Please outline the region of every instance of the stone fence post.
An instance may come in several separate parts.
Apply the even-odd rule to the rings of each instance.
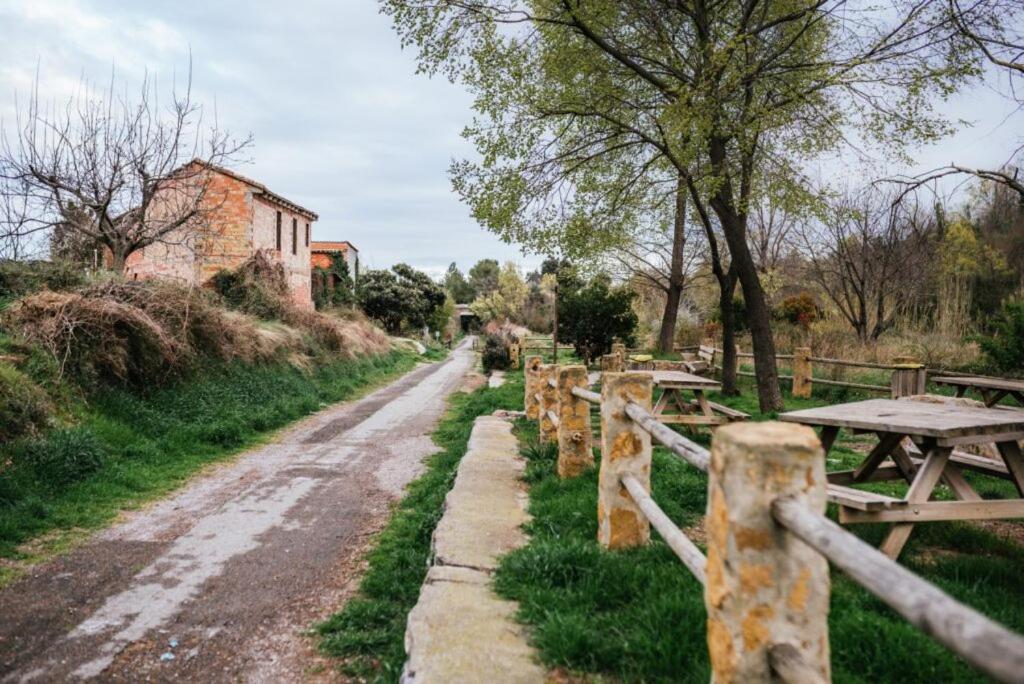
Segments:
[[[900,397],[924,394],[926,390],[926,378],[927,372],[923,364],[918,363],[911,357],[895,357],[894,362],[894,368],[891,380],[891,397],[895,399]]]
[[[531,420],[537,420],[539,417],[539,403],[536,396],[539,390],[537,382],[538,370],[542,363],[542,358],[539,356],[529,356],[525,358],[524,369],[524,408],[527,418]]]
[[[621,358],[616,354],[601,355],[601,367],[602,373],[611,373],[622,372],[625,370],[624,366],[621,362]]]
[[[773,422],[737,423],[721,427],[714,433],[709,471],[707,570],[705,601],[707,612],[707,636],[713,682],[718,684],[775,681],[771,668],[804,672],[799,681],[827,682],[831,676],[827,622],[830,586],[827,560],[776,523],[769,509],[777,497],[794,497],[816,513],[824,515],[826,503],[826,483],[823,452],[817,436],[809,427]]]
[[[556,423],[552,421],[549,411],[553,411],[557,416],[558,410],[558,391],[556,387],[551,387],[551,380],[557,381],[557,374],[558,366],[554,364],[541,364],[539,368],[536,377],[541,400],[538,409],[539,415],[540,439],[541,443],[556,442],[558,438],[558,432]]]
[[[811,397],[812,389],[812,365],[810,359],[811,350],[807,347],[798,347],[794,349],[794,356],[792,370],[793,379],[792,382],[792,396],[796,398],[807,398]]]
[[[650,537],[650,525],[621,482],[621,477],[627,474],[633,476],[649,491],[651,462],[651,436],[624,413],[626,404],[631,400],[650,412],[653,386],[651,376],[643,373],[607,373],[602,376],[601,399],[601,442],[602,456],[599,474],[598,526],[598,540],[603,547],[614,549],[631,547],[646,544]]]
[[[516,370],[520,368],[520,353],[521,349],[518,343],[512,342],[509,347],[509,354],[510,368]]]
[[[558,405],[559,423],[557,427],[557,434],[559,450],[557,470],[560,477],[574,477],[593,466],[592,436],[590,421],[590,403],[573,395],[571,390],[575,387],[588,388],[587,367],[580,365],[561,367],[558,372]]]
[[[612,343],[611,353],[619,357],[619,372],[623,372],[626,368],[627,357],[626,344],[619,342]]]

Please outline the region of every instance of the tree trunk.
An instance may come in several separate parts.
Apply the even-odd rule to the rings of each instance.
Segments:
[[[128,254],[126,250],[118,245],[116,245],[110,248],[111,256],[111,261],[110,270],[119,275],[123,275]]]
[[[684,284],[683,267],[685,240],[686,186],[684,180],[680,177],[677,187],[671,260],[665,306],[659,335],[658,346],[659,351],[663,353],[669,353],[673,351],[678,312]]]
[[[771,314],[752,259],[744,239],[730,241],[730,251],[746,304],[747,318],[752,338],[754,360],[760,411],[764,413],[779,411],[784,408],[779,384],[774,342],[771,326]]]
[[[729,396],[735,396],[739,395],[738,382],[738,358],[736,352],[735,323],[735,316],[732,303],[734,298],[736,279],[731,270],[719,279],[720,297],[719,301],[720,315],[722,326],[722,343],[723,355],[721,365],[721,374],[722,394]]]
[[[779,384],[774,342],[771,327],[771,315],[747,241],[745,219],[733,203],[733,190],[728,178],[723,175],[723,180],[711,204],[719,220],[730,251],[731,266],[739,280],[746,305],[748,321],[751,333],[760,411],[764,413],[779,411],[784,408]],[[724,168],[725,152],[724,143],[713,144],[711,155],[716,168]]]

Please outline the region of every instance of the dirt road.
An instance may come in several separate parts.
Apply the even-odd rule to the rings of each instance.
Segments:
[[[459,387],[474,361],[466,342],[443,363],[422,367],[360,401],[331,407],[285,431],[272,442],[198,478],[170,498],[132,514],[76,550],[42,566],[0,593],[0,682],[96,679],[107,681],[173,680],[208,681],[296,681],[310,676],[317,668],[310,638],[301,635],[312,622],[329,614],[352,588],[359,573],[361,553],[406,484],[420,471],[422,459],[436,449],[429,437],[444,408],[446,396]]]

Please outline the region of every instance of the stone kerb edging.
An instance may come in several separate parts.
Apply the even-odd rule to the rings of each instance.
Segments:
[[[518,444],[509,421],[497,416],[482,416],[475,421],[467,452],[460,464],[454,485],[445,500],[444,514],[433,534],[432,559],[418,602],[409,615],[405,639],[407,658],[401,681],[418,684],[456,682],[521,683],[544,682],[546,672],[535,660],[523,627],[513,620],[518,604],[498,598],[490,588],[491,575],[497,567],[500,556],[527,543],[521,526],[530,519],[526,512],[527,497],[519,481],[524,465],[518,454]]]

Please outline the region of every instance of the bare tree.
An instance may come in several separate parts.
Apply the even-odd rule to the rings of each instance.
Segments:
[[[665,199],[672,207],[658,212],[649,225],[630,234],[629,239],[611,252],[612,267],[624,277],[658,292],[665,300],[658,340],[658,349],[663,352],[672,352],[679,309],[686,288],[690,282],[696,267],[704,257],[703,234],[696,240],[691,240],[693,228],[687,221],[687,188],[681,178],[675,193]]]
[[[857,193],[846,193],[830,210],[824,219],[805,228],[802,234],[809,275],[822,289],[863,342],[874,341],[894,324],[896,316],[920,296],[928,279],[931,245],[935,225],[934,218],[913,201],[894,201],[891,196],[865,190]]]
[[[794,218],[778,205],[766,201],[755,204],[749,218],[749,227],[748,238],[756,267],[761,274],[769,273],[778,267],[790,245],[791,234],[794,224]]]
[[[956,31],[974,45],[988,63],[992,65],[998,78],[1005,77],[1006,96],[1017,102],[1017,115],[1024,109],[1024,36],[1024,4],[1017,0],[947,0],[950,19]],[[1024,146],[1018,146],[1009,156],[1006,162],[997,168],[984,168],[952,163],[912,177],[899,177],[892,180],[904,186],[906,193],[939,178],[956,175],[972,176],[1006,186],[1019,195],[1021,202],[1024,202],[1024,177],[1021,173],[1022,158]]]
[[[17,212],[5,218],[4,233],[19,238],[60,227],[64,235],[90,241],[108,253],[112,269],[122,271],[129,254],[155,243],[181,245],[194,250],[205,232],[213,229],[210,219],[222,200],[212,189],[210,167],[230,164],[251,142],[251,136],[237,141],[213,124],[204,129],[203,108],[192,100],[191,71],[182,93],[172,88],[169,106],[161,107],[155,81],[146,78],[135,101],[116,92],[113,77],[107,90],[98,93],[85,85],[61,107],[40,101],[37,82],[26,107],[18,112],[15,131],[9,139],[5,132],[0,149],[0,167],[4,196],[16,199]]]

